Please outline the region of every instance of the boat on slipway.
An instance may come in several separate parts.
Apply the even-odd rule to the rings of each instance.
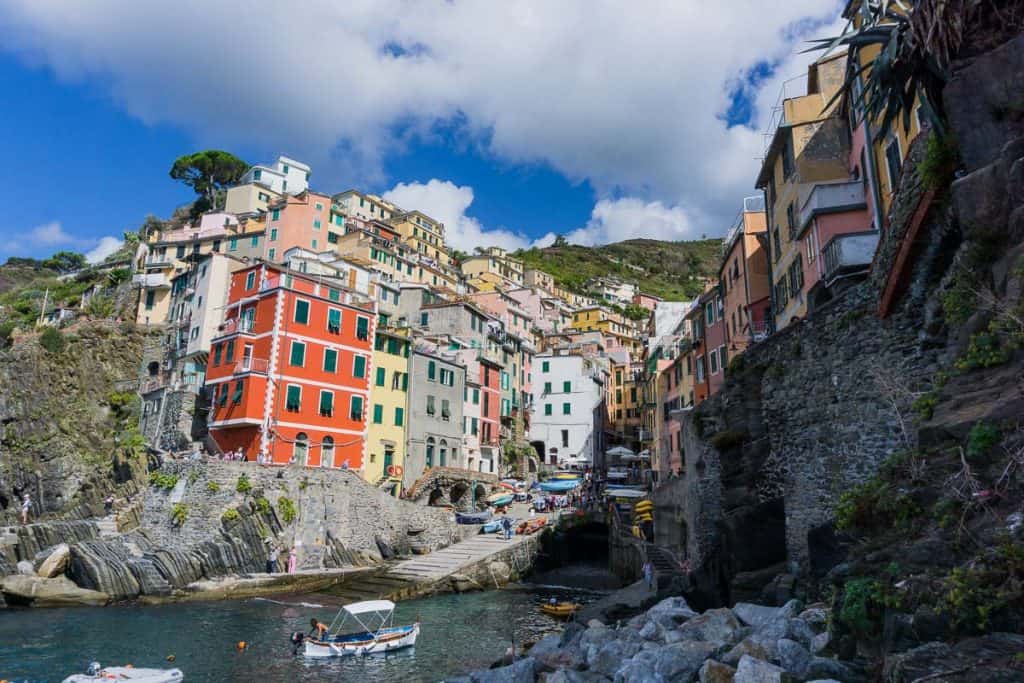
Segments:
[[[304,644],[304,656],[318,658],[379,654],[414,646],[420,631],[419,621],[411,625],[393,626],[394,602],[387,600],[372,600],[354,603],[343,606],[323,637],[319,639],[304,635],[300,632],[292,633],[293,645]],[[361,630],[345,633],[343,629],[350,617]]]

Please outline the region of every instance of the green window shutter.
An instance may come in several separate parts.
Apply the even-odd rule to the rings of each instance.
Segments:
[[[227,404],[228,395],[229,391],[229,387],[228,383],[223,383],[225,384],[220,385],[220,394],[218,400],[218,405],[222,407]]]
[[[545,382],[543,391],[546,395],[547,394],[551,393],[551,383],[549,382]]]
[[[404,409],[400,407],[395,408],[394,422],[395,426],[403,426],[404,420]]]
[[[479,404],[480,393],[479,389],[475,388],[473,390],[473,402],[474,406]]]
[[[275,220],[279,220],[280,216],[280,210],[275,208],[272,212],[272,220],[277,221]]]
[[[296,300],[295,308],[294,321],[301,324],[307,324],[309,317],[309,302],[302,300]]]
[[[428,361],[428,368],[427,377],[429,381],[434,381],[436,377],[436,363],[433,361]]]
[[[277,240],[278,232],[277,228],[272,228],[270,232],[270,241],[275,241]]]
[[[245,289],[248,290],[253,288],[255,284],[255,271],[250,271],[246,276],[246,280]]]
[[[238,246],[238,239],[236,238],[231,238],[229,241],[229,251],[236,251]]]
[[[291,345],[290,354],[290,365],[300,367],[304,366],[305,350],[305,344],[300,342],[295,342],[293,341]]]
[[[376,370],[376,386],[384,386],[386,377],[386,370],[382,367],[378,367]]]
[[[228,341],[226,345],[225,362],[230,364],[233,360],[234,354],[234,339]]]
[[[328,314],[328,319],[327,328],[329,333],[336,334],[340,334],[341,328],[342,312],[337,309],[329,309]]]
[[[552,415],[552,404],[548,403],[545,406],[544,410],[544,414],[548,416]]]
[[[340,301],[340,290],[335,289],[330,287],[328,291],[330,300],[335,302]]]
[[[223,348],[223,344],[217,344],[214,348],[214,357],[213,366],[218,366],[221,362]]]
[[[329,416],[333,415],[333,399],[334,395],[333,392],[327,391],[323,391],[320,395],[320,414],[324,416]]]
[[[563,384],[563,392],[566,393],[571,393],[572,389],[572,385],[571,381],[564,381]]]
[[[408,373],[403,373],[402,378],[402,390],[407,392],[408,388],[408,381],[409,377]]]
[[[258,247],[259,243],[259,237],[254,235],[251,239],[251,247]]]
[[[357,317],[357,338],[361,340],[367,340],[368,338],[369,319],[365,317]]]
[[[550,364],[548,361],[543,361],[542,364],[542,372],[549,372]]]
[[[366,358],[362,356],[356,355],[354,359],[353,376],[357,378],[361,378],[365,377],[366,363]]]
[[[383,414],[383,406],[380,404],[375,404],[373,407],[373,424],[382,424]]]
[[[232,403],[235,405],[239,405],[241,402],[243,393],[244,385],[244,380],[238,380],[235,387],[235,391],[232,397]]]
[[[571,414],[571,404],[569,403],[563,403],[563,411],[562,411],[564,415],[568,415]]]
[[[358,396],[352,396],[351,401],[350,417],[354,420],[361,420],[363,412],[363,398]]]
[[[471,435],[478,435],[478,425],[479,423],[478,418],[474,417],[471,420]]]
[[[338,351],[331,349],[325,349],[324,354],[324,372],[336,372]]]
[[[300,409],[301,399],[301,387],[293,385],[288,385],[286,392],[286,409],[290,411],[297,411]]]

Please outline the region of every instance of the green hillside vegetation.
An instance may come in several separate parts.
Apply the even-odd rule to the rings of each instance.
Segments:
[[[540,249],[536,248],[516,252],[515,256],[522,259],[528,268],[536,268],[552,275],[561,286],[578,293],[586,293],[584,283],[592,277],[613,276],[636,283],[644,293],[652,294],[667,300],[690,300],[702,292],[704,278],[717,275],[721,251],[721,240],[717,239],[684,242],[674,242],[646,239],[636,239],[595,247],[561,244]]]

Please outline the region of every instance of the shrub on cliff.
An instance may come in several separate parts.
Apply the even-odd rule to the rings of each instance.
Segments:
[[[179,527],[183,525],[188,516],[188,508],[186,504],[182,503],[176,503],[172,506],[171,515],[171,521],[174,526]]]
[[[255,500],[255,506],[257,511],[262,514],[266,515],[270,513],[272,508],[270,503],[265,497],[260,497]]]
[[[895,525],[903,526],[921,513],[921,509],[909,494],[897,491],[891,484],[878,478],[874,478],[857,486],[842,494],[836,508],[836,527],[840,530],[889,528]]]
[[[240,514],[237,509],[231,508],[223,513],[222,518],[221,516],[222,523],[227,523],[236,521],[240,519]]]
[[[206,487],[207,491],[211,493],[219,493],[220,487],[218,483],[214,481],[208,481]]]
[[[64,338],[61,332],[55,328],[51,327],[47,327],[40,336],[39,341],[40,345],[47,351],[51,353],[58,353],[64,350],[66,343]]]
[[[251,483],[247,475],[243,473],[244,474],[240,475],[236,484],[236,491],[239,493],[246,494],[250,492],[253,488]]]
[[[293,501],[286,497],[283,496],[278,499],[277,504],[278,509],[281,513],[282,520],[286,523],[290,523],[297,518],[297,510]]]
[[[158,472],[152,472],[150,475],[150,485],[167,490],[173,489],[176,485],[178,481],[178,477],[175,475]]]

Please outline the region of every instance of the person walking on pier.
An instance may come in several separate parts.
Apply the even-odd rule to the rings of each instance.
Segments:
[[[279,551],[276,546],[272,546],[268,554],[267,567],[267,573],[278,573],[278,565]]]
[[[22,520],[23,525],[27,525],[27,521],[29,513],[31,509],[31,500],[30,496],[27,492],[23,497],[21,508]]]
[[[506,516],[504,516],[501,521],[501,525],[504,532],[504,540],[510,540],[512,533],[511,534],[512,527],[511,520]]]
[[[652,591],[655,590],[653,566],[650,560],[646,560],[643,566],[642,570],[645,582]]]

